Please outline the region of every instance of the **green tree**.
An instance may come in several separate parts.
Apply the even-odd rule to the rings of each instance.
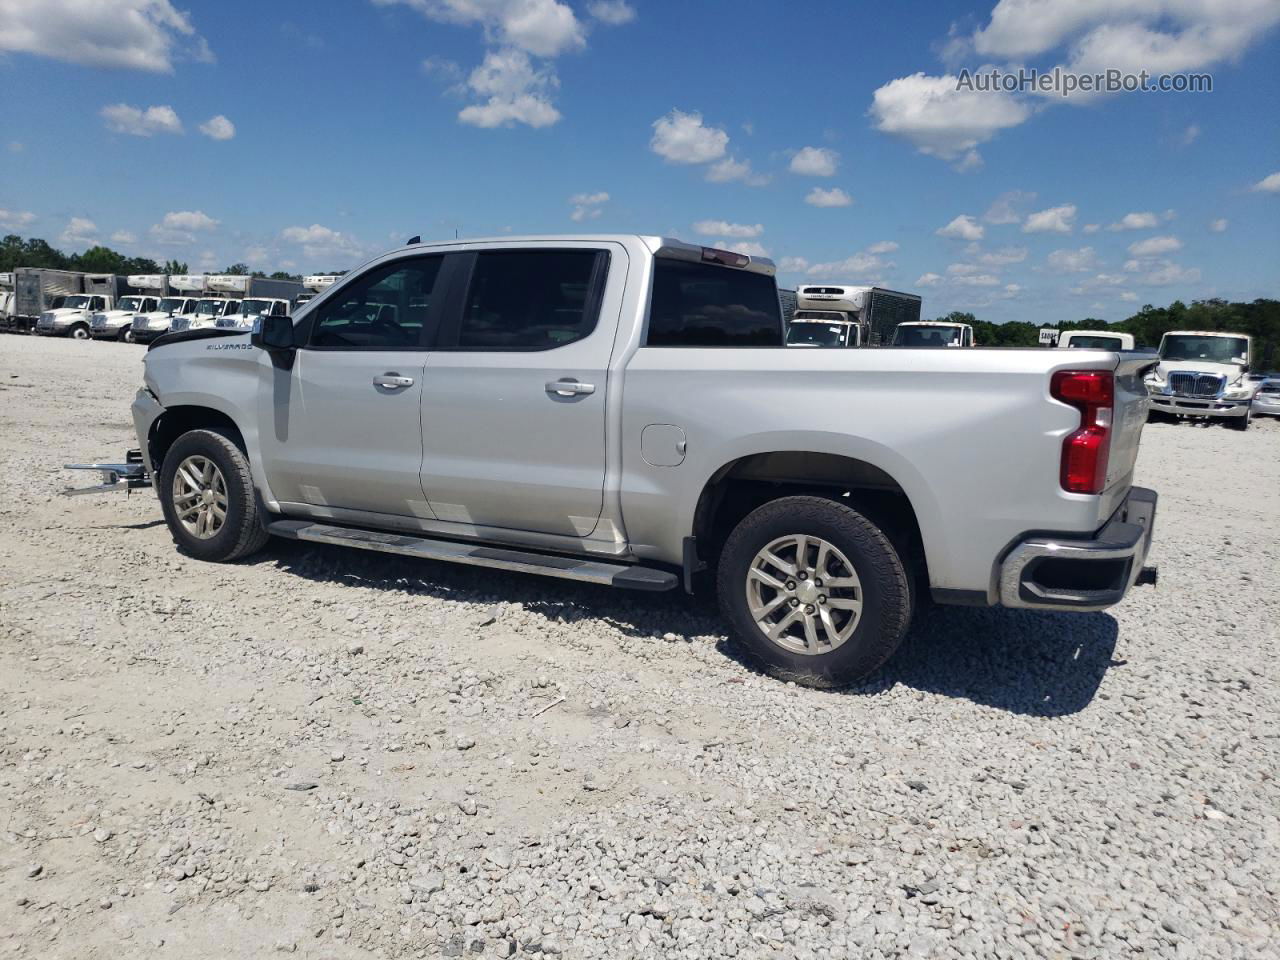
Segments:
[[[187,274],[189,269],[187,262],[181,262],[174,259],[165,260],[160,272],[171,275],[176,274]]]
[[[238,262],[224,268],[221,272],[226,275],[246,276],[250,274],[250,269],[248,265],[242,262]]]

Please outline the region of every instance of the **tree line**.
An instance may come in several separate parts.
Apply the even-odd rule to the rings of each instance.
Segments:
[[[1101,330],[1133,334],[1138,346],[1157,347],[1164,333],[1173,330],[1198,330],[1247,334],[1253,338],[1253,363],[1255,370],[1274,369],[1280,362],[1280,299],[1258,299],[1251,302],[1230,302],[1220,299],[1193,300],[1190,306],[1179,300],[1166,307],[1146,305],[1128,318],[1111,323],[1094,318],[1065,322],[1057,326],[1059,333],[1077,329]],[[972,313],[955,311],[937,319],[941,321],[967,323],[973,326],[975,342],[983,346],[1033,347],[1038,345],[1040,326],[1025,321],[1011,321],[1000,324],[977,320]]]
[[[128,257],[105,246],[96,245],[78,254],[66,254],[39,238],[25,238],[11,233],[0,240],[0,272],[10,272],[20,267],[58,269],[89,273],[103,273],[119,275],[144,274],[185,274],[189,272],[189,264],[172,258],[161,263],[149,258]],[[251,270],[245,263],[234,263],[219,273],[298,281],[302,280],[302,275],[279,271],[270,274]]]

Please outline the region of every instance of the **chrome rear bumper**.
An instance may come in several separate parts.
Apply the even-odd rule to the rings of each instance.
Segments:
[[[1031,536],[1015,545],[1003,560],[1000,576],[1000,601],[1003,606],[1036,609],[1102,610],[1119,602],[1134,583],[1155,583],[1155,571],[1143,566],[1151,546],[1157,501],[1156,491],[1134,486],[1112,518],[1089,539],[1050,534]]]

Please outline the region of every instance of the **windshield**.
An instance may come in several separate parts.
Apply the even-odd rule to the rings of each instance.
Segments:
[[[803,319],[814,320],[837,321],[843,321],[847,319],[843,313],[836,311],[800,310],[795,313],[794,319],[799,320]]]
[[[120,301],[118,309],[125,311],[135,311],[139,309],[141,304],[141,297],[124,297]]]
[[[827,347],[843,347],[846,343],[846,327],[842,325],[816,322],[798,322],[791,325],[788,331],[787,340],[787,345],[809,344]]]
[[[250,315],[267,314],[270,312],[272,301],[261,299],[249,299],[242,302],[240,311],[240,314],[246,316]]]
[[[182,310],[186,302],[185,298],[165,298],[160,301],[158,310],[164,312],[176,312]]]
[[[196,312],[197,314],[202,315],[220,316],[225,308],[225,301],[220,299],[203,299],[198,302]]]
[[[84,309],[89,305],[90,297],[83,295],[73,295],[65,298],[60,306],[69,309]]]
[[[1169,334],[1163,338],[1159,354],[1162,360],[1183,361],[1202,360],[1221,363],[1244,362],[1247,358],[1247,340],[1239,337],[1177,334]]]
[[[1071,336],[1068,344],[1069,348],[1097,348],[1109,350],[1120,350],[1122,346],[1122,341],[1119,337],[1099,336]]]
[[[943,347],[959,343],[961,338],[961,328],[946,326],[898,326],[895,332],[892,346],[921,347]]]

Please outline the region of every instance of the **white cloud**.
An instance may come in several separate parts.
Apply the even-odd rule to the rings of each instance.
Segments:
[[[1138,299],[1138,295],[1130,291],[1124,291],[1119,293],[1119,300],[1127,302],[1136,302]]]
[[[1097,223],[1090,223],[1082,225],[1082,233],[1087,234],[1092,234],[1096,233],[1101,229],[1101,225]]]
[[[1150,229],[1156,228],[1160,222],[1160,218],[1153,212],[1147,211],[1145,212],[1132,212],[1127,214],[1118,221],[1109,225],[1107,229],[1111,231],[1116,231]]]
[[[339,259],[349,263],[361,254],[361,249],[358,243],[348,235],[319,224],[313,224],[309,227],[299,226],[290,226],[281,231],[281,239],[288,243],[301,245],[307,258],[313,260],[322,258],[331,259]]]
[[[698,235],[705,236],[718,235],[737,238],[755,238],[761,236],[764,231],[763,224],[743,224],[733,223],[722,220],[702,220],[693,224],[693,229]]]
[[[874,91],[870,112],[880,131],[908,140],[921,152],[948,160],[960,159],[962,164],[972,165],[976,160],[969,156],[977,146],[989,140],[1000,131],[1023,123],[1031,114],[1030,107],[1004,92],[988,93],[957,89],[957,77],[953,75],[933,76],[918,73],[896,79]]]
[[[1209,229],[1213,232],[1218,233],[1225,232],[1228,226],[1229,222],[1226,218],[1217,218],[1210,222]]]
[[[779,270],[786,273],[802,273],[808,268],[809,264],[808,260],[802,257],[795,257],[783,257],[779,264]]]
[[[570,7],[555,0],[373,0],[376,5],[387,6],[404,3],[432,21],[462,25],[479,25],[492,42],[517,49],[541,57],[553,57],[585,47],[585,34],[582,25]]]
[[[1196,124],[1190,124],[1184,130],[1181,137],[1181,145],[1188,146],[1198,138],[1202,132],[1200,127]]]
[[[592,18],[606,24],[616,26],[626,24],[636,20],[636,11],[623,0],[595,0],[587,5],[587,11]]]
[[[1271,174],[1254,184],[1251,188],[1253,191],[1260,192],[1280,193],[1280,171]]]
[[[1011,190],[1000,195],[987,210],[983,217],[986,222],[996,225],[1003,225],[1017,223],[1023,219],[1023,215],[1018,208],[1033,201],[1036,197],[1036,193],[1019,190]]]
[[[1160,256],[1181,249],[1182,245],[1176,236],[1170,235],[1159,235],[1150,237],[1132,244],[1127,248],[1130,255],[1138,258]]]
[[[873,254],[881,254],[894,252],[899,249],[899,243],[892,241],[881,241],[871,245],[867,248],[867,252]]]
[[[946,273],[951,277],[973,275],[981,273],[982,269],[978,266],[966,263],[952,263],[946,269]]]
[[[197,36],[188,15],[176,9],[168,0],[0,0],[0,52],[29,53],[88,66],[133,69],[155,72],[170,72],[178,45],[189,42],[193,48],[184,55],[196,59],[212,56],[203,38]]]
[[[96,242],[98,228],[92,220],[80,217],[72,217],[59,237],[59,243],[64,246],[73,247],[85,246]]]
[[[224,115],[219,114],[212,117],[198,128],[201,133],[215,140],[222,141],[232,139],[235,135],[236,129],[233,123]]]
[[[474,94],[487,98],[483,103],[469,105],[459,112],[458,119],[462,123],[483,128],[510,127],[518,122],[539,129],[555,124],[562,116],[551,102],[550,95],[560,84],[553,68],[546,65],[535,68],[527,53],[523,49],[505,48],[487,52],[483,62],[472,71],[465,85]]]
[[[943,279],[938,273],[927,272],[921,275],[916,281],[915,285],[925,287],[938,285]]]
[[[100,112],[108,129],[113,132],[146,137],[159,133],[182,134],[183,128],[180,120],[172,107],[165,105],[152,106],[145,109],[122,103],[104,106]]]
[[[808,276],[827,279],[834,281],[841,279],[857,278],[857,282],[878,284],[881,279],[881,274],[894,265],[868,249],[854,254],[844,260],[810,265],[805,271]]]
[[[849,206],[854,202],[852,197],[841,188],[832,188],[826,189],[815,186],[805,197],[805,202],[810,205],[822,208],[845,207]]]
[[[1048,265],[1056,271],[1064,273],[1076,273],[1085,272],[1097,268],[1099,262],[1093,247],[1086,246],[1078,249],[1061,249],[1052,251],[1047,258]]]
[[[839,160],[839,154],[832,149],[819,147],[805,146],[794,154],[790,162],[789,169],[792,173],[808,176],[829,177],[835,174]]]
[[[988,266],[1002,266],[1024,261],[1028,253],[1027,248],[1009,246],[997,249],[993,251],[976,253],[977,261]]]
[[[982,239],[986,229],[970,215],[959,215],[945,226],[935,231],[936,235],[948,238],[976,241]]]
[[[1197,69],[1221,60],[1233,59],[1280,20],[1280,7],[1269,0],[1231,0],[1206,4],[1191,0],[1001,0],[993,10],[989,24],[975,32],[971,42],[977,54],[1018,62],[1070,44],[1069,68],[1091,72],[1100,67],[1136,72],[1142,69],[1165,72]]]
[[[770,176],[753,172],[750,161],[739,161],[733,157],[726,157],[708,166],[705,178],[708,182],[722,183],[727,182],[741,182],[748,186],[757,187],[766,185],[770,180]]]
[[[572,207],[570,219],[576,222],[598,218],[602,212],[602,206],[611,198],[607,192],[601,191],[594,193],[581,193],[571,196],[568,201]]]
[[[16,140],[12,140],[8,142],[7,147],[8,151],[12,154],[19,154],[25,151],[26,146],[24,142]]]
[[[0,209],[0,228],[14,230],[24,228],[36,219],[36,215],[32,212]]]
[[[1067,234],[1072,232],[1077,209],[1075,205],[1068,204],[1047,209],[1030,215],[1025,221],[1022,230],[1026,233],[1038,233],[1047,232]]]
[[[1199,282],[1201,278],[1201,271],[1197,268],[1185,268],[1171,261],[1161,260],[1139,269],[1136,276],[1132,278],[1138,283],[1147,286],[1167,286],[1179,284],[1194,284]]]
[[[137,242],[137,236],[128,230],[118,230],[111,235],[110,239],[113,244],[122,245],[131,245]]]
[[[166,213],[160,222],[149,228],[149,235],[158,243],[173,245],[184,245],[194,243],[198,232],[206,232],[214,230],[221,222],[198,211],[175,211]]]
[[[954,276],[951,278],[953,282],[960,285],[969,286],[987,287],[1000,285],[1000,279],[994,275],[988,274],[973,274],[969,275]]]
[[[673,108],[668,114],[653,122],[654,133],[650,143],[650,148],[670,163],[681,164],[695,164],[708,163],[724,156],[729,140],[728,135],[723,129],[705,126],[700,112],[685,113]]]

